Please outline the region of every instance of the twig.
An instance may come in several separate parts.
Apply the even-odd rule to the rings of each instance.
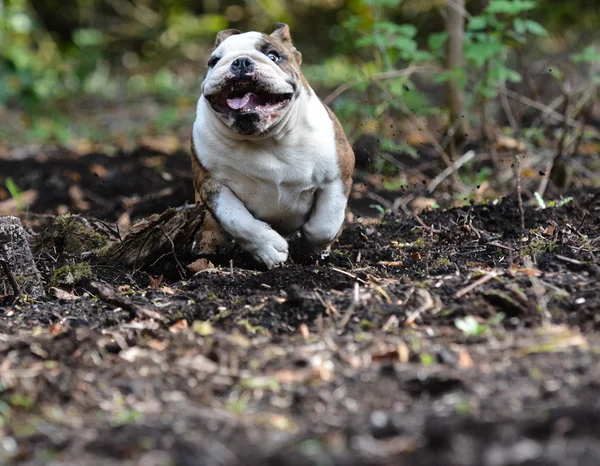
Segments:
[[[584,263],[578,260],[567,257],[560,255],[556,254],[558,255],[555,255],[555,258],[564,262],[570,263],[576,265],[584,265]]]
[[[368,283],[367,282],[357,276],[356,275],[346,271],[333,267],[329,268],[334,271],[345,275],[364,284]]]
[[[432,193],[437,187],[441,183],[455,172],[460,168],[471,160],[476,156],[475,151],[471,150],[463,155],[452,164],[452,166],[446,168],[438,175],[432,180],[427,189],[429,193]]]
[[[338,332],[340,332],[346,327],[350,320],[355,309],[359,302],[359,286],[358,282],[354,282],[353,299],[350,305],[347,310],[346,310],[338,328]]]
[[[558,112],[548,106],[535,101],[525,96],[519,94],[509,89],[503,89],[499,92],[506,94],[509,97],[531,107],[539,110],[550,117],[560,122],[565,122],[570,126],[580,129],[584,129],[597,138],[600,138],[600,132],[591,127],[582,125],[581,123],[568,117],[566,118]]]
[[[478,287],[495,278],[499,276],[499,272],[493,271],[488,273],[479,279],[462,289],[456,292],[455,297],[459,298],[467,294],[472,291]]]
[[[488,242],[487,244],[491,246],[493,246],[510,251],[515,251],[515,249],[511,247],[495,242]]]
[[[178,271],[181,279],[183,280],[185,277],[185,270],[179,260],[176,253],[174,243],[162,226],[161,225],[161,230],[166,237],[169,241],[171,245],[172,251],[173,256],[179,268]]]
[[[110,286],[97,282],[92,282],[90,285],[102,300],[106,302],[123,308],[124,309],[129,311],[138,316],[142,316],[154,319],[165,323],[168,319],[159,313],[146,307],[136,304],[126,297],[118,295]]]
[[[15,279],[15,278],[6,261],[2,259],[0,259],[0,263],[2,267],[4,273],[8,279],[9,282],[12,288],[14,293],[14,297],[18,297],[21,293],[18,284]]]
[[[520,223],[521,237],[523,237],[525,230],[525,216],[523,202],[522,197],[521,174],[521,154],[516,150],[514,154],[515,162],[515,170],[516,186],[517,200],[520,219]]]

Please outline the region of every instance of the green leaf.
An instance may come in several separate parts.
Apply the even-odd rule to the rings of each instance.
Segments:
[[[397,37],[393,40],[392,45],[401,52],[404,59],[411,60],[414,56],[417,49],[417,43],[412,39],[404,37]]]
[[[441,32],[439,33],[430,34],[427,39],[429,49],[435,53],[442,50],[446,43],[448,39],[448,32]]]
[[[531,20],[524,20],[524,24],[527,31],[534,35],[539,36],[547,36],[548,34],[547,30],[541,25],[535,21]]]
[[[532,9],[536,7],[536,1],[520,0],[492,0],[486,9],[486,12],[490,14],[504,14],[514,16],[524,12]]]
[[[483,30],[487,27],[488,23],[487,18],[482,16],[472,16],[468,22],[467,26],[467,30],[474,31],[479,31]]]
[[[463,318],[455,320],[455,326],[466,334],[472,336],[479,336],[486,332],[488,327],[485,325],[479,324],[473,316],[469,315]]]
[[[365,4],[377,7],[397,7],[400,2],[400,0],[364,0]]]
[[[481,42],[470,44],[465,51],[465,57],[474,63],[479,66],[483,66],[487,60],[500,54],[504,49],[504,45],[495,41],[487,41],[485,42]]]
[[[581,53],[573,55],[570,59],[575,63],[589,63],[600,62],[600,54],[592,44],[584,49]]]
[[[368,35],[360,38],[355,41],[355,46],[358,48],[366,47],[376,45],[377,43],[377,39],[376,37],[372,35]]]
[[[515,18],[513,22],[513,26],[515,31],[519,34],[522,35],[526,33],[527,29],[525,23],[525,21],[521,18]]]

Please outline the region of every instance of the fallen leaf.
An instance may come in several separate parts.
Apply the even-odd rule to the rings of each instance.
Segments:
[[[307,325],[304,323],[302,323],[299,327],[299,332],[302,337],[302,338],[307,339],[310,337],[310,332]]]
[[[538,269],[532,268],[528,268],[525,267],[521,268],[512,268],[513,272],[529,276],[538,276],[542,275],[542,271]]]
[[[90,208],[90,204],[85,200],[85,196],[81,187],[75,184],[69,187],[68,193],[73,205],[80,210],[87,210]]]
[[[107,174],[107,170],[103,165],[97,164],[91,164],[89,167],[89,171],[100,178],[105,178]]]
[[[145,136],[141,136],[138,140],[138,144],[145,146],[149,149],[158,152],[167,153],[171,153],[181,148],[181,144],[178,138],[172,135],[166,135],[161,137]]]
[[[432,198],[420,197],[416,197],[411,204],[411,210],[418,214],[425,210],[430,209],[437,204],[436,200]]]
[[[551,225],[546,228],[541,230],[542,235],[551,236],[554,234],[555,230],[555,225]]]
[[[163,341],[156,339],[152,339],[147,342],[148,347],[149,347],[157,351],[163,351],[166,349],[168,345]]]
[[[196,273],[200,271],[214,268],[214,266],[208,259],[204,258],[201,258],[187,265],[187,267],[191,272]]]
[[[192,328],[194,332],[195,333],[201,336],[206,336],[212,334],[214,330],[210,322],[206,321],[194,321],[193,324]]]
[[[164,286],[159,289],[162,291],[162,292],[168,295],[174,295],[176,292],[176,290],[172,288],[167,286]]]
[[[496,139],[496,144],[498,148],[509,149],[513,150],[516,149],[521,152],[525,150],[525,145],[524,143],[513,138],[509,137],[505,135],[499,134]]]
[[[49,330],[51,335],[55,336],[63,333],[67,331],[68,329],[64,324],[60,323],[55,323],[51,325]]]
[[[403,267],[403,262],[401,261],[379,261],[378,264],[390,267]]]
[[[458,365],[459,367],[468,368],[473,367],[474,364],[472,359],[470,355],[466,350],[462,349],[458,352]]]
[[[169,332],[174,333],[179,333],[189,328],[189,326],[187,320],[183,319],[181,319],[174,324],[169,327]]]
[[[73,301],[72,300],[80,299],[77,295],[56,287],[51,287],[49,291],[58,299]]]
[[[148,275],[150,283],[149,284],[149,288],[155,290],[160,289],[164,281],[164,277],[162,275],[158,276],[153,276],[149,274]]]

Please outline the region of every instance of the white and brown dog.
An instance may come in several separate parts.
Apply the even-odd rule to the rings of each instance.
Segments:
[[[288,256],[288,243],[283,236],[300,230],[309,243],[316,246],[324,246],[332,242],[340,231],[345,217],[345,210],[351,187],[354,164],[354,154],[335,115],[318,98],[301,73],[301,55],[293,46],[288,25],[277,22],[275,31],[269,35],[257,32],[244,33],[230,28],[218,33],[198,103],[192,138],[192,166],[197,201],[205,204],[212,215],[204,221],[201,251],[209,252],[222,234],[214,230],[220,229],[233,238],[247,251],[269,267],[285,262]]]

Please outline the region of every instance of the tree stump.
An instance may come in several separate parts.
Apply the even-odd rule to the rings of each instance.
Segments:
[[[11,294],[16,296],[20,294],[26,294],[34,298],[45,296],[44,289],[30,249],[25,231],[19,219],[13,216],[0,216],[0,294]]]

